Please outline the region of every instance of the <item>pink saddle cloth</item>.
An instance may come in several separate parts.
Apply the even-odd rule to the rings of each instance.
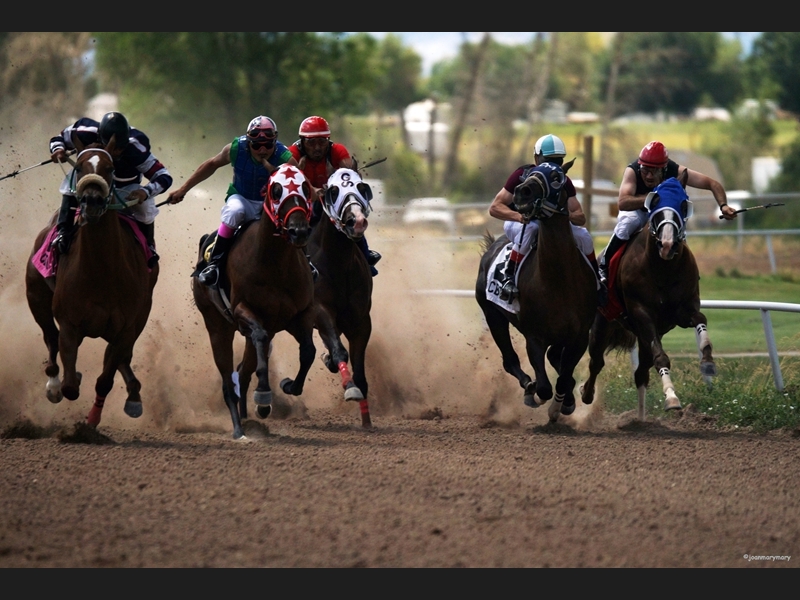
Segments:
[[[50,247],[57,234],[57,228],[53,226],[44,239],[42,245],[36,253],[32,256],[31,261],[44,278],[52,277],[56,275],[58,263],[58,251]],[[148,246],[146,239],[134,219],[117,212],[118,217],[130,227],[139,244],[142,248],[145,254],[146,262],[154,255]],[[152,270],[148,266],[148,273]]]

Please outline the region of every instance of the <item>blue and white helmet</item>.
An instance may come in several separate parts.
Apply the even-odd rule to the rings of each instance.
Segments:
[[[540,156],[554,158],[562,158],[566,156],[566,149],[564,143],[559,137],[551,134],[546,135],[541,137],[536,141],[534,150],[535,156]]]

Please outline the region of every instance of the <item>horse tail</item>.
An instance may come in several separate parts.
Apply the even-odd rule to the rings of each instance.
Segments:
[[[481,242],[481,246],[482,254],[488,251],[488,250],[495,241],[494,236],[488,230],[484,232],[483,238]]]
[[[632,350],[637,342],[637,338],[633,333],[626,329],[618,323],[613,323],[609,330],[608,336],[607,351],[616,350],[621,354]]]

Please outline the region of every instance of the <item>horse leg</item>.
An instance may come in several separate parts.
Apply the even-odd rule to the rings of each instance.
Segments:
[[[581,336],[574,344],[568,347],[563,347],[560,353],[559,367],[555,390],[555,398],[556,402],[561,401],[561,414],[566,415],[572,414],[575,410],[576,406],[574,392],[575,383],[574,372],[577,365],[584,353],[588,344],[588,331],[585,336]]]
[[[596,316],[589,335],[588,350],[590,359],[589,364],[589,376],[582,386],[581,393],[582,402],[587,405],[591,404],[594,399],[596,379],[599,374],[602,370],[605,364],[604,356],[608,344],[609,322],[598,312]]]
[[[698,312],[691,322],[695,330],[697,346],[701,355],[700,366],[701,373],[706,383],[710,383],[710,378],[717,375],[717,371],[712,352],[712,345],[707,330],[707,322],[706,318],[703,314]]]
[[[59,403],[63,397],[61,390],[61,381],[59,375],[60,370],[57,359],[59,344],[59,331],[54,320],[52,310],[52,303],[53,295],[43,280],[39,282],[38,272],[36,283],[30,283],[27,295],[29,307],[36,322],[41,328],[48,355],[45,371],[48,378],[46,386],[46,397],[52,403]]]
[[[244,420],[247,416],[247,395],[252,377],[257,368],[257,352],[250,338],[247,338],[242,360],[237,368],[238,381],[239,387],[239,405],[240,417]],[[264,419],[268,417],[272,412],[271,399],[270,395],[270,404],[256,405],[256,413],[259,418]],[[272,343],[271,341],[267,353],[267,360],[271,357]]]
[[[510,334],[510,324],[507,318],[492,304],[481,304],[486,322],[495,343],[501,352],[503,368],[508,373],[517,379],[524,392],[524,404],[532,408],[536,408],[542,404],[535,399],[536,383],[522,369],[518,355],[514,349]]]
[[[233,426],[233,439],[238,440],[244,438],[244,434],[237,406],[239,402],[232,377],[233,369],[233,351],[232,347],[235,330],[213,305],[208,304],[202,312],[206,328],[208,332],[214,361],[222,380],[222,387],[223,399],[230,412]]]
[[[280,386],[283,392],[289,395],[300,396],[303,391],[305,380],[314,360],[316,351],[313,340],[313,331],[314,317],[313,310],[305,310],[292,321],[287,329],[299,344],[299,368],[294,380],[287,377],[280,382]]]
[[[368,395],[368,384],[365,372],[365,361],[366,349],[371,332],[371,323],[367,317],[367,325],[359,328],[358,334],[353,334],[348,336],[351,360],[353,369],[353,380],[351,383],[358,392],[360,397],[348,398],[346,390],[345,395],[345,399],[355,399],[359,400],[360,410],[362,421],[362,427],[367,428],[371,427],[371,421],[367,399]]]
[[[76,329],[70,325],[62,325],[58,338],[58,344],[64,371],[64,377],[61,386],[61,392],[63,396],[72,401],[76,400],[79,396],[80,390],[81,375],[76,369],[78,349],[82,341],[82,336],[80,336]]]
[[[540,406],[544,404],[553,397],[553,389],[545,368],[546,348],[540,340],[530,337],[526,337],[526,348],[529,360],[534,370],[536,378],[535,384],[535,393],[531,399],[536,405]],[[554,421],[558,416],[553,414],[559,412],[562,404],[554,402],[548,409],[548,413],[551,421]],[[528,398],[526,398],[527,405]]]

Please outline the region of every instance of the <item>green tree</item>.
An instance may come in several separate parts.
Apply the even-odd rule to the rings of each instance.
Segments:
[[[776,100],[783,109],[800,114],[800,32],[765,32],[754,41],[751,54],[747,60],[747,89],[753,97],[761,99],[770,98]]]

